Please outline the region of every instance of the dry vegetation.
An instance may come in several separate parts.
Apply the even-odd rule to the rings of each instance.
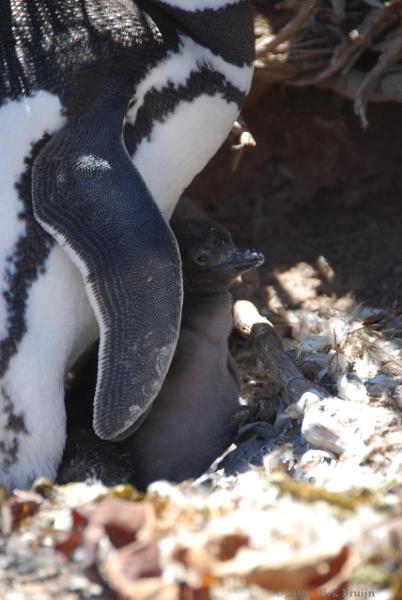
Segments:
[[[401,71],[402,37],[400,26],[402,8],[400,0],[383,1],[379,0],[288,0],[269,2],[256,0],[255,5],[257,10],[256,27],[257,78],[271,84],[280,82],[299,87],[313,86],[324,86],[353,101],[355,110],[364,127],[368,125],[366,110],[368,101],[402,101]]]

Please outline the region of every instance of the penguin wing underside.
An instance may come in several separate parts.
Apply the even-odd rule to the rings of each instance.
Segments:
[[[126,437],[136,428],[158,392],[171,362],[178,336],[182,301],[181,265],[176,241],[140,175],[133,165],[122,142],[121,131],[126,104],[117,109],[115,100],[111,106],[106,103],[77,117],[70,117],[62,130],[56,133],[34,161],[32,189],[34,210],[37,219],[65,250],[83,275],[88,296],[100,327],[100,342],[98,376],[94,404],[94,430],[100,438],[110,440]]]

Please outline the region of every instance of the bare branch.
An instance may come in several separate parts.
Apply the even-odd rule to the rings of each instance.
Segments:
[[[334,11],[334,12],[338,18],[343,19],[345,16],[345,1],[347,0],[331,0],[331,3],[333,7]]]
[[[256,42],[257,56],[255,64],[257,77],[261,82],[270,85],[280,82],[299,87],[314,85],[328,88],[354,101],[356,114],[360,117],[363,127],[367,126],[366,107],[368,101],[402,101],[402,73],[398,63],[402,56],[402,35],[401,30],[402,0],[390,0],[386,2],[368,0],[364,3],[355,1],[331,0],[330,4],[311,0],[298,9],[295,16],[273,37],[274,25],[278,12],[267,9],[258,15],[259,22],[265,18],[267,22],[265,30],[260,23],[259,32],[263,32]],[[297,2],[290,5],[279,5],[282,10],[280,18],[283,24],[283,9],[293,12],[301,5]],[[362,63],[356,64],[367,51],[369,69],[366,73],[361,68]]]
[[[314,77],[293,82],[293,85],[304,86],[318,83],[333,76],[341,71],[345,73],[350,70],[355,63],[379,35],[397,21],[398,17],[397,13],[393,9],[396,7],[386,5],[380,10],[374,11],[370,11],[359,28],[351,31],[348,37],[344,39],[337,49],[330,64],[320,73]]]
[[[289,40],[300,30],[302,26],[314,11],[320,0],[308,0],[303,2],[299,11],[296,15],[284,28],[280,30],[278,34],[274,36],[264,38],[256,44],[256,56],[260,57],[273,50],[282,43]]]
[[[385,75],[374,89],[368,92],[367,100],[371,102],[395,102],[402,103],[402,69],[386,75]],[[353,70],[346,75],[336,77],[321,83],[320,86],[333,91],[343,97],[354,101],[366,77],[364,73]]]
[[[234,172],[238,169],[240,162],[245,150],[248,148],[253,148],[256,146],[256,142],[246,123],[241,115],[240,115],[232,127],[231,136],[235,141],[231,147],[233,153],[232,172]]]
[[[234,306],[234,323],[239,332],[252,338],[262,362],[267,369],[283,386],[286,398],[286,405],[298,403],[307,393],[310,398],[319,399],[328,397],[326,390],[306,379],[284,349],[282,342],[271,323],[261,315],[252,303],[244,300],[238,300]]]
[[[380,56],[376,65],[365,78],[357,92],[354,105],[355,112],[359,117],[364,128],[368,126],[366,111],[367,103],[370,92],[376,87],[379,81],[386,71],[398,61],[402,56],[402,32],[399,30],[399,35],[394,39],[392,44],[389,45]]]

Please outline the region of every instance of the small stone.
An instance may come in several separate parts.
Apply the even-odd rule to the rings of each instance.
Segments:
[[[285,413],[286,416],[292,419],[297,419],[302,418],[307,407],[315,403],[320,403],[321,399],[318,394],[313,391],[305,391],[302,395],[298,401],[291,404],[286,408]]]
[[[369,397],[366,388],[360,379],[355,375],[350,373],[346,373],[338,379],[337,384],[339,395],[342,399],[349,400],[360,402],[369,403]]]
[[[271,473],[277,471],[281,471],[288,472],[292,470],[294,465],[294,458],[292,446],[291,444],[283,444],[283,445],[275,449],[264,456],[263,461],[263,465],[266,472]]]
[[[332,473],[336,462],[336,458],[335,454],[325,450],[309,449],[301,457],[299,462],[296,467],[294,472],[295,478],[312,482],[318,482],[322,484],[330,479]]]
[[[390,427],[399,425],[397,416],[390,410],[380,407],[372,407],[359,402],[340,400],[342,399],[335,398],[326,398],[321,401],[308,404],[305,413],[302,425],[302,432],[308,443],[317,448],[328,450],[338,455],[345,453],[359,454],[364,452],[365,445],[376,432],[382,432]]]
[[[92,583],[85,577],[81,575],[74,575],[70,577],[69,584],[69,590],[78,592],[81,591],[86,591],[91,587]]]
[[[299,464],[300,468],[309,468],[317,465],[323,463],[327,462],[328,463],[336,459],[336,455],[333,453],[326,450],[310,449],[303,454],[300,460]]]

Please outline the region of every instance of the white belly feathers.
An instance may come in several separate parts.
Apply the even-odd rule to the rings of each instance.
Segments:
[[[165,89],[176,90],[178,95],[183,94],[182,100],[176,104],[173,111],[164,113],[153,119],[152,126],[146,138],[141,140],[133,155],[133,161],[147,184],[166,219],[169,219],[180,196],[193,179],[204,167],[226,138],[239,112],[239,106],[233,101],[228,101],[219,90],[214,95],[210,93],[198,94],[191,89],[185,90],[190,78],[206,68],[222,77],[223,81],[243,95],[247,95],[250,89],[253,69],[247,65],[240,67],[229,63],[183,34],[181,38],[181,45],[178,52],[173,51],[162,61],[148,72],[146,76],[136,88],[133,105],[129,110],[126,117],[127,123],[134,124],[140,116],[148,95]]]

